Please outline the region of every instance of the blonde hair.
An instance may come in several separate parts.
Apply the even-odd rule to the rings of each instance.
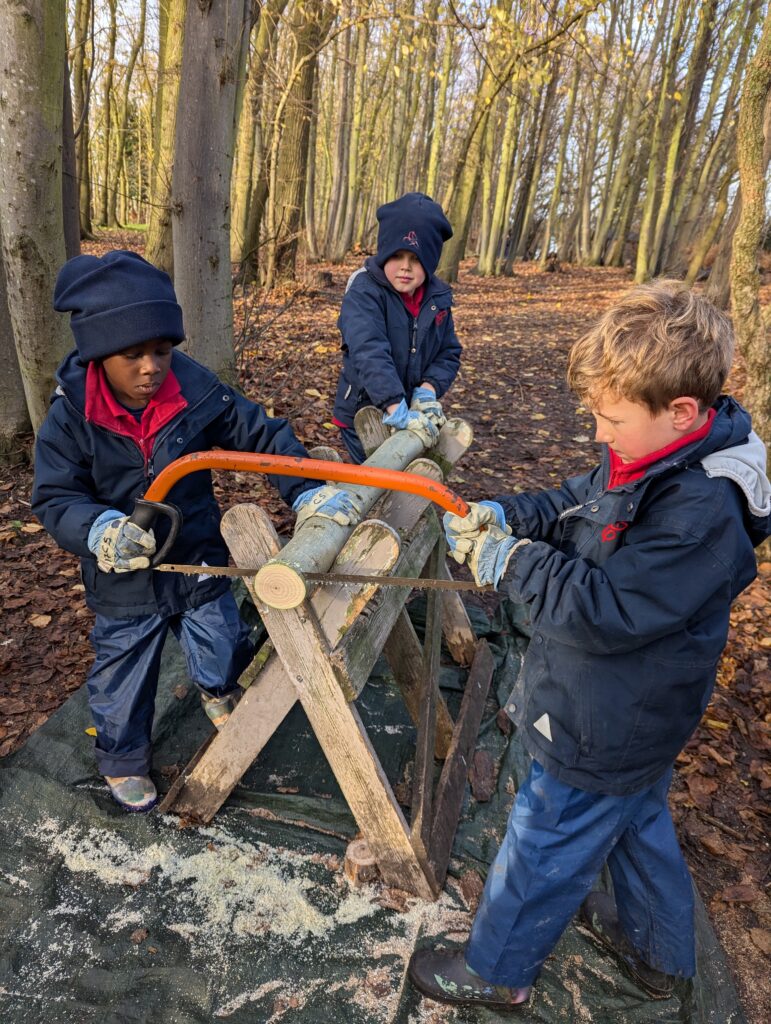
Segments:
[[[644,404],[654,414],[666,409],[673,399],[683,396],[696,397],[702,410],[710,407],[720,394],[732,363],[735,338],[730,320],[710,302],[677,280],[660,279],[633,289],[615,303],[592,329],[574,344],[569,355],[567,378],[569,386],[581,400],[593,401],[604,393]]]

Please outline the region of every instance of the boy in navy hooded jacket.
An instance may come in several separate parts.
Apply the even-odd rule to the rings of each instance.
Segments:
[[[163,645],[170,627],[182,645],[190,675],[200,690],[205,712],[218,728],[230,714],[239,676],[253,656],[247,628],[241,620],[227,578],[152,572],[149,559],[168,534],[168,522],[161,518],[154,530],[145,531],[128,521],[135,503],[159,472],[182,455],[214,448],[298,456],[308,455],[284,419],[268,417],[263,408],[222,383],[210,370],[175,349],[184,337],[182,314],[169,277],[133,252],[113,251],[102,257],[80,255],[68,261],[58,275],[53,303],[59,312],[71,312],[71,326],[77,346],[57,370],[58,387],[37,439],[32,509],[60,546],[80,556],[87,605],[97,614],[91,638],[96,658],[87,680],[90,708],[96,730],[95,758],[115,800],[129,811],[148,811],[158,799],[150,774],[153,710]],[[227,565],[229,554],[219,531],[220,512],[208,470],[185,476],[170,490],[169,501],[181,509],[184,525],[167,558],[176,563]],[[313,513],[346,524],[357,521],[359,512],[346,492],[307,480],[282,476],[269,478],[298,513],[297,527]]]
[[[343,365],[337,388],[333,417],[354,463],[364,462],[365,453],[353,426],[354,414],[363,406],[374,405],[383,411],[383,422],[395,429],[413,429],[431,447],[445,419],[439,400],[452,384],[460,365],[461,347],[454,330],[451,308],[453,295],[449,286],[434,275],[444,242],[452,236],[452,229],[439,204],[423,193],[408,193],[376,210],[379,223],[377,254],[349,279],[338,322],[342,337]]]
[[[474,504],[467,519],[445,515],[445,529],[452,554],[469,565],[477,583],[504,587],[514,600],[528,606],[533,633],[519,677],[506,708],[533,763],[519,790],[465,949],[453,951],[422,949],[411,958],[410,977],[425,994],[442,1001],[522,1009],[544,962],[576,911],[594,939],[612,952],[644,992],[657,999],[671,996],[675,980],[695,974],[692,884],[666,803],[674,762],[705,711],[728,632],[731,603],[756,575],[755,547],[768,536],[771,501],[764,444],[752,430],[749,414],[732,398],[720,394],[732,362],[733,336],[730,321],[707,301],[676,281],[660,281],[632,290],[571,350],[567,382],[597,420],[596,439],[603,444],[602,464],[556,489]],[[614,894],[590,891],[606,861]]]

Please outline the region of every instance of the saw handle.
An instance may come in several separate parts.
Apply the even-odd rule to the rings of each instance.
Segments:
[[[146,531],[152,529],[158,516],[164,515],[170,519],[170,528],[168,536],[161,549],[155,552],[150,563],[150,568],[154,568],[165,561],[166,556],[176,540],[182,525],[182,513],[178,507],[170,503],[158,501],[151,501],[144,498],[137,498],[132,513],[128,521]]]

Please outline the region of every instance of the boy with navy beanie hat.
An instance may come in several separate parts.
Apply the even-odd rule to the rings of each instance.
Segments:
[[[163,645],[170,628],[181,643],[191,677],[198,687],[207,716],[220,729],[232,710],[240,676],[253,654],[248,627],[241,621],[227,578],[152,572],[149,562],[169,532],[164,519],[148,532],[129,521],[135,502],[164,467],[185,454],[218,448],[306,457],[307,453],[286,420],[267,416],[263,408],[220,381],[214,373],[176,348],[185,338],[182,313],[169,276],[131,251],[112,251],[103,256],[79,255],[63,265],[55,285],[54,308],[69,313],[76,346],[57,370],[58,385],[37,440],[32,509],[60,546],[79,555],[87,605],[97,614],[91,637],[96,656],[87,680],[90,708],[96,730],[95,759],[114,799],[126,810],[144,812],[154,805],[158,797],[150,775],[152,719]],[[228,551],[219,533],[220,509],[214,497],[210,472],[204,470],[181,479],[171,490],[168,499],[182,511],[183,526],[167,557],[178,564],[228,565]],[[348,525],[358,521],[360,510],[347,492],[300,478],[270,477],[284,499],[298,512],[297,527],[314,514]]]
[[[377,217],[379,224],[377,253],[349,278],[338,322],[342,337],[343,362],[334,407],[334,421],[354,462],[363,462],[366,455],[352,423],[357,410],[371,404],[383,410],[383,422],[395,429],[410,429],[417,432],[428,448],[433,445],[445,420],[439,400],[451,385],[459,369],[461,348],[455,333],[451,311],[452,297],[450,286],[435,276],[444,243],[454,232],[440,205],[424,193],[410,192],[378,208]]]

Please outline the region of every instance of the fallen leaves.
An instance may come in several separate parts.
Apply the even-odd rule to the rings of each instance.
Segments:
[[[28,619],[29,624],[38,629],[46,628],[52,621],[52,616],[45,614],[33,614]]]

